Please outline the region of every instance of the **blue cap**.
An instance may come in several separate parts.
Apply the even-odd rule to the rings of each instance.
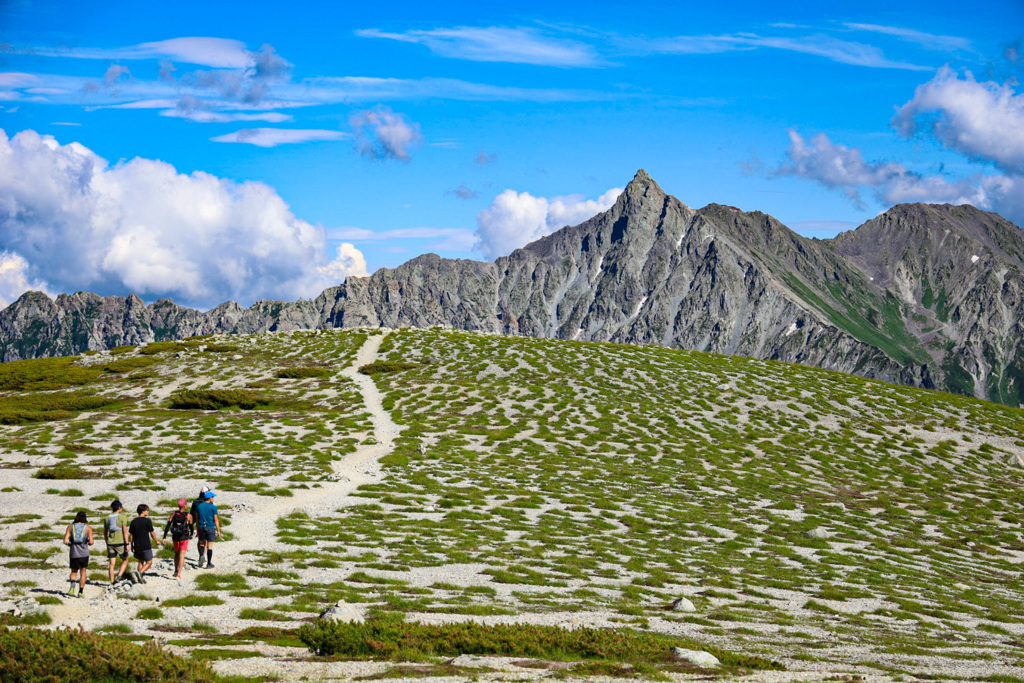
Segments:
[[[205,493],[205,497],[207,500],[217,496],[216,495],[213,491],[208,491]]]

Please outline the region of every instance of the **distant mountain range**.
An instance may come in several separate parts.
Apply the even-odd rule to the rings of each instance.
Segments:
[[[361,326],[416,327],[439,325],[496,333],[665,346],[801,363],[899,383],[966,394],[1016,406],[1024,403],[1024,232],[998,215],[965,205],[903,204],[832,240],[800,237],[769,215],[712,204],[696,211],[666,193],[641,169],[609,210],[579,225],[566,227],[491,263],[423,255],[401,265],[327,289],[314,300],[291,302],[261,301],[246,309],[231,301],[204,313],[162,299],[148,306],[136,296],[60,295],[54,300],[39,292],[28,292],[0,313],[0,352],[3,360],[75,354],[84,351],[216,332],[237,333]]]

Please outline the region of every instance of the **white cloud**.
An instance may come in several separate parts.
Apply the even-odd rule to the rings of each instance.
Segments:
[[[943,66],[932,80],[918,87],[913,98],[899,109],[892,123],[902,133],[909,136],[922,129],[938,138],[944,145],[972,159],[991,162],[1004,171],[1017,174],[1024,174],[1024,94],[1015,94],[1011,82],[1002,85],[992,82],[978,83],[969,71],[962,79],[950,68]]]
[[[335,141],[349,137],[348,134],[338,131],[314,129],[253,128],[255,129],[244,129],[231,133],[210,138],[216,142],[245,143],[263,147],[272,147],[284,144],[293,144],[312,141]]]
[[[926,49],[942,51],[965,50],[970,49],[971,45],[969,40],[961,37],[933,34],[907,28],[873,24],[855,23],[844,23],[843,25],[852,30],[871,32],[892,36],[904,41],[917,44]]]
[[[42,291],[52,296],[46,283],[38,280],[30,279],[28,262],[19,254],[7,251],[0,251],[0,307],[6,307],[24,293],[31,290]]]
[[[516,63],[564,67],[586,67],[597,66],[603,63],[592,46],[576,41],[552,37],[530,28],[476,27],[460,27],[426,30],[413,30],[399,33],[368,29],[356,31],[356,36],[389,39],[404,42],[422,44],[439,56],[475,61]]]
[[[350,243],[341,243],[336,250],[336,256],[334,260],[318,269],[322,275],[338,284],[342,283],[347,276],[363,277],[368,275],[366,259],[360,250]]]
[[[490,259],[507,254],[565,226],[577,224],[611,208],[623,188],[612,188],[595,200],[589,200],[579,195],[550,198],[536,197],[526,192],[518,193],[510,188],[497,196],[489,207],[477,214],[477,249]]]
[[[823,134],[818,134],[808,142],[795,131],[790,131],[791,143],[787,151],[790,162],[776,170],[777,175],[793,175],[817,182],[829,188],[839,190],[862,209],[865,205],[861,197],[862,190],[871,190],[877,201],[887,206],[902,202],[969,204],[999,213],[1019,225],[1024,225],[1024,175],[975,175],[970,177],[948,179],[940,175],[927,176],[909,170],[902,164],[891,162],[867,162],[859,150],[836,144]]]
[[[317,295],[325,285],[335,284],[346,267],[360,265],[349,249],[328,263],[324,230],[296,218],[273,188],[258,182],[235,182],[201,172],[182,174],[164,162],[139,158],[113,166],[79,143],[61,145],[53,138],[25,130],[11,139],[0,130],[0,250],[5,251],[14,283],[22,276],[28,287],[43,282],[56,291],[88,290],[121,294],[131,291],[147,298],[171,296],[190,305],[209,306],[231,298],[246,304],[260,298],[289,299]]]
[[[244,68],[251,63],[251,54],[242,41],[210,37],[183,37],[161,41],[142,43],[137,45],[111,49],[89,48],[59,48],[37,47],[31,48],[30,55],[39,56],[86,59],[114,60],[118,59],[133,60],[159,58],[167,58],[195,65],[232,69]]]
[[[362,155],[374,159],[395,159],[408,162],[411,158],[411,149],[422,143],[422,136],[419,132],[419,125],[407,122],[403,115],[394,113],[388,107],[380,106],[373,109],[351,116],[350,123],[354,131],[357,151]]]
[[[769,48],[818,56],[840,63],[865,67],[931,71],[932,67],[890,60],[877,47],[857,42],[843,40],[823,34],[792,37],[784,36],[764,36],[752,33],[738,33],[736,34],[693,36],[679,36],[663,39],[633,39],[625,42],[628,49],[643,54],[657,53],[668,54],[710,54],[741,50],[754,50],[760,48]]]
[[[352,242],[363,243],[395,242],[405,240],[436,240],[421,247],[429,250],[450,251],[470,251],[476,246],[477,238],[473,230],[458,228],[415,227],[381,231],[375,231],[354,227],[340,227],[327,230],[327,238],[333,240],[348,240]]]

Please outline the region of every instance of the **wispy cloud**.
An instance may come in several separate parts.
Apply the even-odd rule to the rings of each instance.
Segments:
[[[908,28],[873,24],[855,23],[844,23],[843,25],[851,30],[877,33],[892,36],[904,41],[914,43],[926,49],[942,51],[967,50],[971,48],[971,42],[964,38],[953,36],[933,34]]]
[[[134,60],[164,58],[201,66],[228,69],[239,69],[249,67],[253,61],[252,54],[243,42],[237,40],[211,37],[183,37],[161,41],[141,43],[136,45],[110,49],[98,48],[60,48],[38,47],[29,48],[32,55],[39,56],[82,59],[119,60]]]
[[[327,240],[343,240],[356,243],[374,243],[413,239],[437,240],[425,246],[429,249],[460,251],[471,251],[477,240],[475,232],[469,229],[453,228],[418,227],[381,231],[374,231],[353,227],[326,228]]]
[[[345,132],[319,129],[291,129],[269,128],[254,128],[252,129],[244,129],[231,133],[210,138],[213,142],[236,143],[243,143],[255,145],[261,147],[273,147],[284,144],[294,144],[313,141],[336,141],[351,137]]]
[[[624,47],[638,54],[712,54],[741,50],[774,49],[817,56],[840,63],[866,67],[932,71],[932,67],[891,60],[885,56],[882,50],[872,45],[839,39],[822,33],[803,36],[768,36],[751,33],[738,33],[721,35],[681,36],[660,39],[636,38],[623,40]]]
[[[375,29],[356,30],[356,35],[368,38],[380,38],[425,45],[435,54],[443,57],[485,62],[502,62],[561,67],[593,67],[605,64],[593,46],[577,41],[549,35],[529,27],[461,27],[399,32],[388,32]]]

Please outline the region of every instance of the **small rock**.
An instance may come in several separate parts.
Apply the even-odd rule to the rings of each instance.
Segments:
[[[685,597],[679,597],[671,603],[672,611],[692,612],[696,612],[696,608],[692,601]]]
[[[182,358],[186,356],[186,352],[184,351],[179,351],[176,353],[176,357],[178,358]]]
[[[231,356],[231,360],[236,361],[243,360],[244,356],[240,354],[235,354]]]
[[[825,539],[830,538],[831,534],[828,530],[823,527],[817,527],[806,532],[806,536],[813,539]]]
[[[319,619],[349,623],[361,623],[365,621],[362,609],[356,605],[339,600],[336,605],[328,608],[319,615]]]
[[[9,601],[2,601],[0,604],[0,613],[15,613],[18,608],[13,602]]]
[[[1024,467],[1024,454],[1015,453],[1008,456],[1007,463],[1012,466],[1020,467]]]
[[[715,668],[720,666],[720,661],[714,656],[706,652],[674,647],[673,652],[676,656],[697,666],[704,668]]]

